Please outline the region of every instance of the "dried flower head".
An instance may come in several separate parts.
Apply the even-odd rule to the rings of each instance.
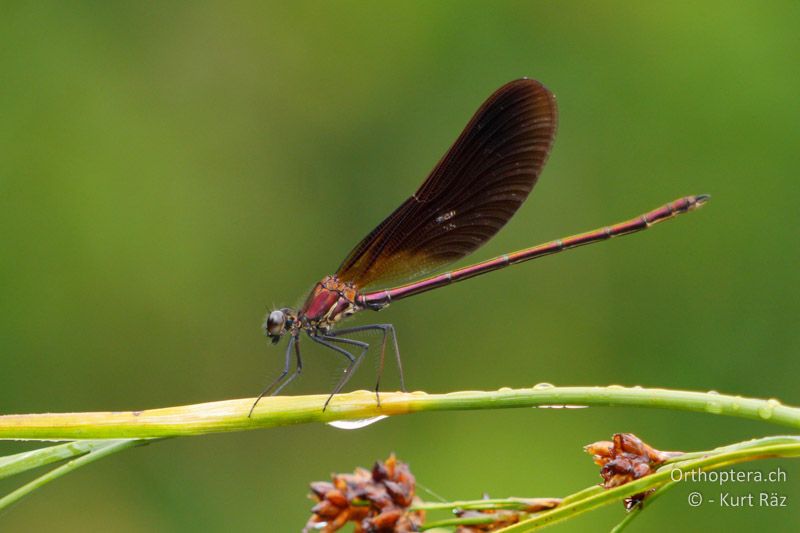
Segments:
[[[603,486],[608,489],[622,485],[641,478],[654,472],[656,468],[668,459],[682,454],[682,452],[667,452],[656,450],[631,433],[618,433],[613,435],[613,441],[601,441],[590,444],[583,448],[592,455],[595,463],[602,467],[600,473],[604,480]],[[642,502],[647,493],[641,493],[625,499],[625,507],[629,509]]]
[[[355,533],[402,533],[419,531],[419,527],[424,519],[424,514],[420,511],[407,510],[415,500],[415,479],[406,464],[400,461],[392,454],[384,463],[376,462],[371,471],[358,467],[353,474],[332,474],[332,482],[315,482],[311,484],[311,497],[318,502],[312,509],[312,515],[303,532],[318,531],[325,533],[336,532],[348,522],[355,522]]]

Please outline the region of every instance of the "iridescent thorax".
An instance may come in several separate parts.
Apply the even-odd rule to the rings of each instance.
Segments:
[[[362,308],[356,304],[357,291],[353,284],[340,281],[336,276],[331,275],[324,278],[316,284],[299,313],[300,320],[307,329],[326,331],[342,318],[350,316]]]

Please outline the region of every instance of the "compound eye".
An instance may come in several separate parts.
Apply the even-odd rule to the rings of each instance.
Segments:
[[[270,335],[277,335],[281,334],[285,323],[286,318],[284,313],[279,310],[275,310],[270,313],[267,320],[267,333]]]

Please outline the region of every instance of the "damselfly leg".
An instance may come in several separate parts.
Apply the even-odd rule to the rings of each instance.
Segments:
[[[355,333],[364,331],[377,330],[382,332],[381,350],[379,361],[377,381],[375,386],[375,390],[378,403],[380,406],[380,400],[378,395],[384,366],[386,346],[388,338],[391,335],[395,355],[399,373],[400,385],[401,391],[406,392],[403,369],[395,327],[391,324],[372,324],[370,325],[358,326],[331,331],[328,335],[335,337],[345,334]]]
[[[277,395],[281,390],[295,379],[302,371],[302,362],[299,344],[299,338],[293,335],[290,336],[285,355],[285,363],[284,368],[280,375],[258,395],[249,412],[248,418],[250,418],[254,409],[260,400],[266,395]],[[296,355],[296,369],[288,378],[284,380],[289,373],[291,362],[291,354],[293,347]]]

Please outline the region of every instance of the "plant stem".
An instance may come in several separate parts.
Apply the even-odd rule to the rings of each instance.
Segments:
[[[109,441],[104,440],[72,441],[64,444],[42,448],[0,458],[0,479],[62,460],[94,452],[108,446]]]
[[[462,525],[474,525],[491,524],[497,520],[497,518],[490,515],[479,517],[457,518],[444,519],[430,522],[421,526],[420,530],[425,531],[436,528],[448,527]]]
[[[596,485],[568,496],[562,500],[558,498],[502,498],[444,502],[420,502],[411,506],[410,510],[416,511],[420,510],[429,511],[458,509],[487,510],[506,510],[527,511],[529,515],[542,521],[542,523],[532,520],[527,523],[531,529],[520,529],[519,531],[530,531],[590,510],[598,506],[620,500],[631,494],[618,494],[608,497],[610,492]],[[658,471],[662,477],[676,468],[686,471],[698,469],[697,462],[713,458],[713,464],[702,469],[707,470],[733,463],[763,458],[766,451],[777,456],[790,456],[800,455],[800,436],[770,436],[725,446],[711,450],[685,453],[667,460]],[[657,491],[648,495],[644,502],[648,507],[669,489],[680,484],[669,475],[665,482],[654,476],[642,478],[657,485],[661,484]],[[642,503],[630,511],[620,523],[612,529],[612,533],[619,533],[643,511]],[[444,520],[425,523],[425,529],[458,524],[467,524],[467,522],[456,522],[457,517]],[[498,518],[489,514],[484,517],[475,517],[476,523],[490,523]],[[556,510],[570,508],[570,515],[552,520]],[[605,495],[601,504],[583,508],[588,503],[597,502],[597,495]],[[551,507],[552,509],[533,511],[537,507]],[[650,489],[645,489],[634,493],[643,492]],[[503,531],[517,531],[513,529]]]
[[[422,510],[428,511],[435,510],[449,510],[453,509],[476,510],[519,510],[524,511],[538,506],[555,507],[562,501],[558,498],[512,498],[483,499],[447,502],[421,502],[414,504],[409,509],[413,511]]]
[[[381,393],[381,406],[376,404],[374,392],[360,391],[335,396],[326,410],[321,410],[327,395],[281,396],[262,399],[251,417],[247,416],[254,399],[241,399],[139,411],[39,414],[0,416],[0,439],[40,439],[63,440],[107,438],[146,438],[184,436],[262,428],[313,422],[331,422],[432,411],[491,409],[521,407],[578,405],[593,406],[630,406],[694,411],[759,420],[800,429],[800,408],[786,406],[775,400],[756,399],[712,393],[616,386],[606,387],[565,387],[539,386],[523,389],[501,389],[497,391],[464,391],[445,394],[409,393]]]
[[[122,450],[146,443],[148,441],[136,440],[111,440],[104,443],[98,443],[91,451],[52,470],[17,489],[0,499],[0,510],[4,509],[15,503],[25,496],[49,482],[54,480],[72,471],[106,456]]]
[[[567,497],[560,506],[552,510],[539,513],[529,519],[503,529],[497,533],[524,533],[557,523],[597,508],[652,489],[664,486],[673,482],[673,471],[679,469],[683,472],[702,470],[710,470],[742,462],[771,457],[800,457],[800,439],[795,438],[789,442],[777,442],[771,439],[764,439],[764,442],[753,441],[723,448],[710,452],[705,456],[689,460],[673,462],[664,466],[655,473],[621,486],[599,492],[586,490],[579,493],[582,497]]]

